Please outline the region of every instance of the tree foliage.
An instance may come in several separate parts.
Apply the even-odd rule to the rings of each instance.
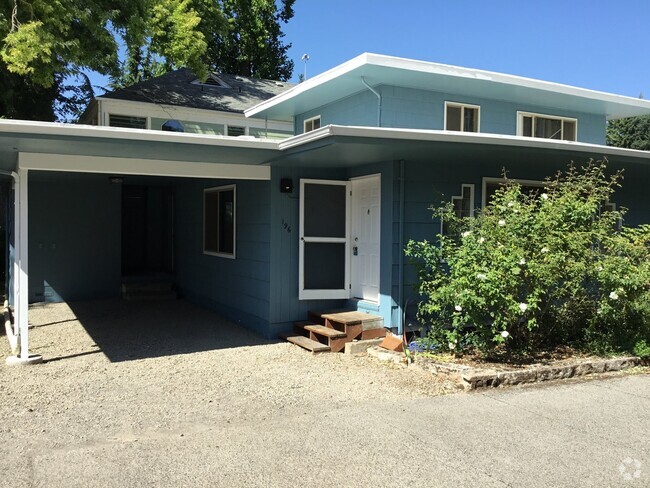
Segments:
[[[293,0],[284,0],[278,4],[271,0],[0,0],[0,116],[30,119],[53,120],[56,111],[63,119],[78,114],[83,107],[81,100],[90,88],[83,73],[91,71],[110,76],[114,86],[125,86],[179,67],[190,67],[200,79],[206,77],[210,68],[249,76],[289,79],[294,64],[286,56],[289,45],[283,44],[281,25],[293,16]]]
[[[584,347],[597,352],[628,351],[650,355],[650,229],[648,225],[635,228],[619,226],[626,209],[613,210],[602,206],[619,186],[621,175],[607,176],[605,163],[589,165],[581,171],[573,167],[549,180],[539,194],[528,194],[515,182],[506,179],[486,208],[475,218],[459,218],[448,204],[434,210],[434,214],[448,221],[451,234],[438,236],[439,243],[410,241],[405,252],[420,261],[421,318],[430,325],[429,340],[446,350],[458,353],[475,347],[487,354],[502,352],[525,354],[560,345]]]
[[[650,150],[650,116],[640,116],[610,121],[608,122],[607,131],[607,144],[613,146],[632,149],[645,150]]]
[[[292,76],[294,64],[287,56],[287,52],[291,45],[282,43],[283,33],[280,25],[287,22],[294,16],[293,5],[296,0],[282,0],[279,4],[272,0],[222,0],[223,10],[228,22],[228,28],[224,36],[215,36],[209,40],[208,56],[212,63],[213,68],[224,72],[259,78],[287,80]]]

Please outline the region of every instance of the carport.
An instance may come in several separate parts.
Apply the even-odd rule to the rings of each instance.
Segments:
[[[220,180],[229,181],[270,181],[270,168],[263,164],[274,157],[278,150],[277,142],[244,137],[207,136],[203,135],[129,129],[4,120],[0,122],[0,169],[4,179],[11,179],[12,195],[9,204],[13,204],[13,223],[8,230],[9,282],[7,292],[9,304],[13,313],[13,326],[7,326],[7,332],[14,355],[7,361],[14,363],[38,362],[41,358],[29,355],[28,317],[29,291],[29,260],[30,178],[46,174],[69,175],[103,175],[108,185],[110,179],[117,181],[125,177],[152,177],[168,179]],[[32,195],[31,204],[38,195]]]

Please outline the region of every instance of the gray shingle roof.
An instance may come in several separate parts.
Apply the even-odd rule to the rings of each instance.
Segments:
[[[105,98],[188,107],[202,109],[241,113],[246,109],[283,92],[295,85],[291,83],[257,79],[237,75],[221,74],[214,74],[217,78],[223,81],[228,87],[215,86],[203,84],[193,83],[198,78],[188,69],[180,69],[136,84],[129,87],[116,90],[102,95],[97,98]]]

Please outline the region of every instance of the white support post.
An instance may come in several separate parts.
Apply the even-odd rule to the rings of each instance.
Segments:
[[[14,195],[14,208],[13,231],[13,259],[12,266],[13,272],[12,276],[13,292],[13,298],[14,332],[15,337],[20,336],[19,325],[17,318],[20,290],[19,273],[20,275],[19,259],[20,249],[19,251],[20,239],[19,235],[20,223],[20,187],[18,177],[15,177],[13,181]]]
[[[19,168],[15,195],[16,229],[14,243],[16,256],[14,270],[18,272],[14,277],[14,321],[19,334],[20,352],[19,358],[14,356],[7,358],[7,364],[34,364],[42,362],[42,356],[29,356],[28,305],[28,187],[28,170]]]

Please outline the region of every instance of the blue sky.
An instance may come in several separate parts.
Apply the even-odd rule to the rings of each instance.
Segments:
[[[519,75],[636,97],[641,93],[650,99],[650,0],[424,0],[409,1],[379,0],[296,0],[294,17],[284,29],[287,41],[293,44],[289,54],[296,64],[294,79],[303,71],[302,53],[308,53],[307,76],[314,76],[365,51]]]
[[[636,97],[641,94],[650,99],[650,0],[401,0],[296,0],[295,16],[284,28],[286,42],[293,43],[288,55],[295,61],[294,82],[303,70],[302,54],[308,53],[307,76],[311,77],[364,52],[371,52],[513,74]],[[102,84],[101,78],[94,78],[94,82]]]

